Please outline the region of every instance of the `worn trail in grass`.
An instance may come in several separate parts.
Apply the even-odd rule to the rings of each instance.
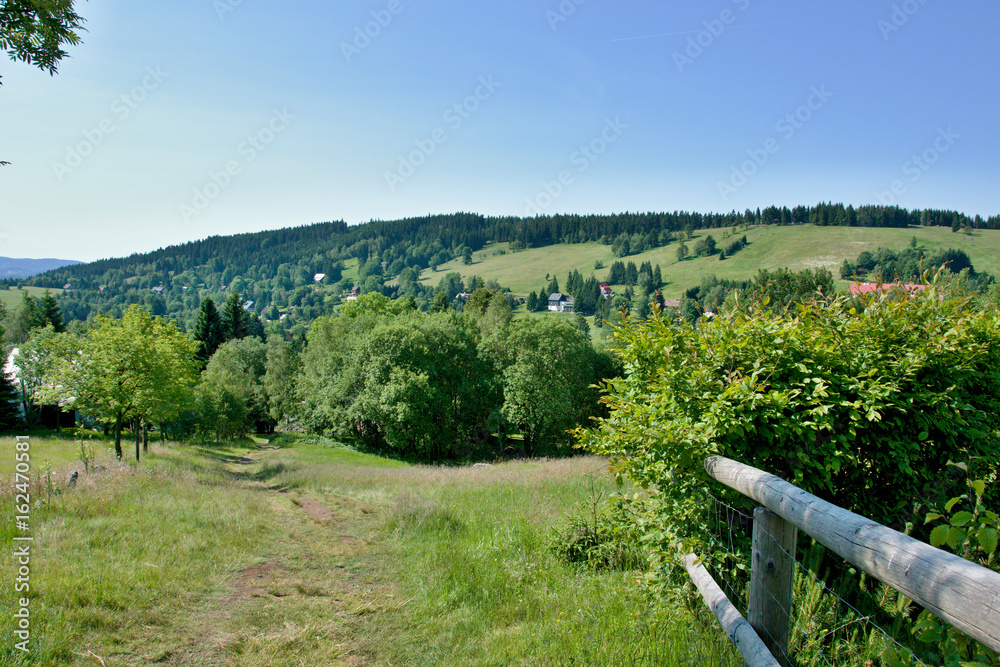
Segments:
[[[550,530],[578,501],[613,488],[597,458],[524,462],[461,468],[414,467],[336,447],[278,438],[275,445],[232,447],[159,446],[139,465],[100,461],[105,470],[81,476],[80,482],[32,510],[36,555],[32,563],[32,653],[30,661],[13,648],[10,620],[14,602],[11,589],[0,594],[0,662],[5,664],[110,665],[383,665],[732,664],[732,652],[715,628],[681,612],[652,605],[636,590],[631,573],[578,571],[557,559],[547,547]],[[7,558],[0,565],[2,581],[12,581],[13,567]],[[4,494],[0,511],[11,514],[12,498]],[[8,526],[0,534],[9,544],[13,534]]]

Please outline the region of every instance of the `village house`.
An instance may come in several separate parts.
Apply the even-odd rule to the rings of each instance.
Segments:
[[[554,312],[560,312],[573,313],[574,299],[566,295],[559,293],[552,293],[548,300],[548,310]]]

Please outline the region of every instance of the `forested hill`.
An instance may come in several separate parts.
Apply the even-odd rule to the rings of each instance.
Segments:
[[[24,280],[6,280],[1,283],[67,289],[57,295],[66,320],[84,320],[97,311],[116,315],[131,303],[144,303],[153,314],[170,316],[184,326],[191,322],[204,295],[223,298],[234,290],[253,303],[251,309],[271,320],[285,314],[282,327],[307,321],[330,310],[344,290],[356,285],[364,291],[384,291],[390,296],[412,295],[421,303],[433,296],[417,280],[420,271],[469,255],[492,242],[507,243],[512,251],[564,243],[597,242],[613,246],[615,256],[628,256],[670,243],[683,230],[760,225],[804,224],[869,227],[944,226],[953,228],[1000,229],[1000,215],[984,219],[953,211],[908,209],[878,206],[853,207],[840,204],[821,204],[810,207],[770,207],[762,210],[713,214],[686,212],[522,217],[486,217],[468,212],[391,221],[374,221],[351,227],[341,221],[230,236],[216,236],[150,252],[55,269]]]

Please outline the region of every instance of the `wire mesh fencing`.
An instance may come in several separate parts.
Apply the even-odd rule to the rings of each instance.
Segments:
[[[786,603],[765,592],[790,628],[787,646],[776,658],[786,664],[807,667],[884,665],[888,667],[914,667],[935,664],[923,661],[913,647],[909,618],[912,603],[893,589],[872,579],[831,554],[815,541],[800,555],[783,548],[780,539],[759,528],[756,535],[772,542],[766,546],[778,550],[794,563],[794,580],[791,604]],[[729,504],[714,496],[709,496],[707,505],[708,547],[704,556],[708,568],[729,599],[745,617],[750,618],[749,600],[753,551],[754,519],[749,511]],[[764,641],[773,645],[785,643],[765,631]]]

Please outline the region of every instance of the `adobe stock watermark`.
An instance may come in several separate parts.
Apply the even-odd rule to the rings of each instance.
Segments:
[[[561,23],[565,23],[573,15],[574,15],[579,7],[586,3],[587,0],[561,0],[555,10],[550,9],[545,12],[545,17],[549,24],[552,31],[556,31]]]
[[[672,58],[679,73],[683,74],[686,67],[692,65],[736,22],[739,14],[732,9],[727,8],[721,11],[716,18],[703,21],[703,29],[688,37],[686,46],[683,51],[673,51]],[[741,12],[745,12],[751,5],[751,0],[732,0],[732,4]]]
[[[372,20],[368,21],[363,25],[355,28],[353,38],[349,41],[340,42],[340,48],[347,62],[351,63],[353,58],[359,55],[372,44],[373,40],[377,39],[396,17],[404,11],[405,6],[402,0],[389,0],[385,8],[371,11]]]
[[[31,469],[31,444],[28,436],[16,436],[15,448],[14,487],[15,495],[13,523],[19,533],[14,535],[12,548],[16,575],[12,588],[15,594],[12,599],[17,609],[12,615],[13,634],[21,641],[14,643],[15,649],[29,654],[29,643],[31,636],[31,612],[29,595],[31,590],[31,546],[34,538],[31,534],[31,504],[30,491]]]
[[[912,185],[918,182],[955,144],[961,137],[950,126],[946,129],[938,128],[937,135],[931,145],[922,152],[915,154],[902,165],[901,172],[907,177],[906,181],[899,179],[892,181],[886,191],[875,191],[875,198],[884,206],[894,206],[899,198],[906,194],[908,188],[907,182]]]
[[[146,72],[140,83],[127,92],[115,98],[110,105],[110,114],[98,122],[96,126],[82,131],[82,140],[65,147],[65,155],[62,162],[52,162],[52,169],[59,182],[78,168],[118,127],[118,123],[124,122],[160,85],[168,75],[158,66],[146,68]]]
[[[213,0],[213,8],[215,11],[220,22],[225,21],[226,15],[236,10],[243,2],[243,0]]]
[[[389,190],[393,192],[417,171],[450,137],[449,131],[454,132],[459,130],[503,84],[495,80],[493,75],[479,77],[479,82],[473,92],[462,101],[455,103],[443,112],[442,119],[449,129],[438,127],[431,131],[427,137],[414,141],[415,149],[404,155],[398,156],[396,169],[385,171],[384,177]]]
[[[559,172],[553,181],[542,181],[540,191],[534,196],[526,200],[525,217],[541,215],[543,211],[549,207],[575,182],[576,174],[584,173],[608,150],[610,146],[619,140],[629,126],[621,121],[619,116],[612,119],[606,119],[604,126],[599,134],[589,142],[581,146],[570,155],[569,162],[576,170],[565,169]]]
[[[927,4],[931,0],[905,0],[898,4],[893,4],[891,13],[888,19],[881,19],[877,22],[877,26],[885,41],[889,41],[891,35],[900,30],[909,22],[912,17],[916,15],[923,6]]]
[[[717,181],[716,187],[724,203],[745,186],[754,175],[770,161],[771,157],[779,152],[783,142],[789,142],[835,94],[824,85],[811,87],[810,94],[803,104],[781,118],[774,124],[774,131],[779,135],[770,137],[763,142],[761,146],[747,150],[748,159],[737,165],[733,165],[728,179]]]
[[[250,135],[236,147],[236,153],[242,159],[233,159],[228,161],[221,170],[209,172],[209,178],[203,186],[194,188],[191,200],[179,205],[178,211],[185,223],[189,223],[202,212],[232,184],[234,178],[241,174],[245,166],[253,162],[288,126],[296,118],[285,109],[274,109],[271,117],[265,125],[256,132]]]

